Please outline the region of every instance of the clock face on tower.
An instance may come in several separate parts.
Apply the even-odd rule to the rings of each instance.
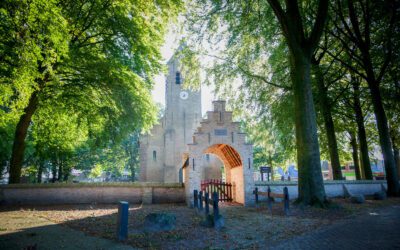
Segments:
[[[186,100],[187,99],[189,95],[188,92],[184,91],[181,91],[180,93],[180,97],[182,100]]]

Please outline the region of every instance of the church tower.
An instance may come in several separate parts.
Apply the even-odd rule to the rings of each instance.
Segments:
[[[184,75],[182,75],[178,56],[174,55],[168,62],[168,74],[166,80],[165,102],[166,106],[164,115],[156,126],[154,126],[149,135],[142,136],[140,142],[140,161],[141,167],[140,180],[150,182],[164,182],[168,183],[181,181],[179,175],[179,171],[183,164],[182,159],[183,154],[186,150],[187,144],[191,142],[193,134],[200,123],[201,119],[201,90],[193,91],[185,88],[185,80]]]

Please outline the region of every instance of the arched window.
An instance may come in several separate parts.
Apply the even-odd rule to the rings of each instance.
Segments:
[[[156,161],[157,159],[157,154],[155,150],[153,152],[153,160]]]
[[[177,71],[176,74],[176,84],[181,84],[181,75],[179,71]]]
[[[210,160],[210,155],[208,154],[206,154],[206,158],[209,163]]]

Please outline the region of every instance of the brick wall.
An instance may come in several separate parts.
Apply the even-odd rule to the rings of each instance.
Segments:
[[[185,202],[184,187],[180,184],[171,183],[167,184],[161,183],[94,183],[64,184],[22,184],[4,185],[0,186],[0,204],[88,204],[93,203],[106,204],[115,203],[122,200],[127,201],[133,204],[138,204],[142,203],[146,204],[157,203],[181,203]]]

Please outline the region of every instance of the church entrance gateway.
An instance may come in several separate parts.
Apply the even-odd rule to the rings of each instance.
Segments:
[[[210,187],[210,181],[204,178],[205,174],[205,167],[203,161],[204,154],[217,156],[224,166],[225,182],[218,187],[215,180],[211,187],[224,194],[225,199],[245,205],[250,205],[255,202],[252,193],[252,189],[254,185],[253,172],[252,144],[247,143],[245,137],[245,133],[240,132],[239,123],[232,121],[232,112],[225,110],[225,101],[213,101],[214,111],[207,111],[207,118],[202,121],[193,136],[193,142],[189,144],[183,160],[188,163],[184,165],[184,176],[186,199],[188,205],[193,204],[193,190],[200,190],[206,186],[207,180]]]

